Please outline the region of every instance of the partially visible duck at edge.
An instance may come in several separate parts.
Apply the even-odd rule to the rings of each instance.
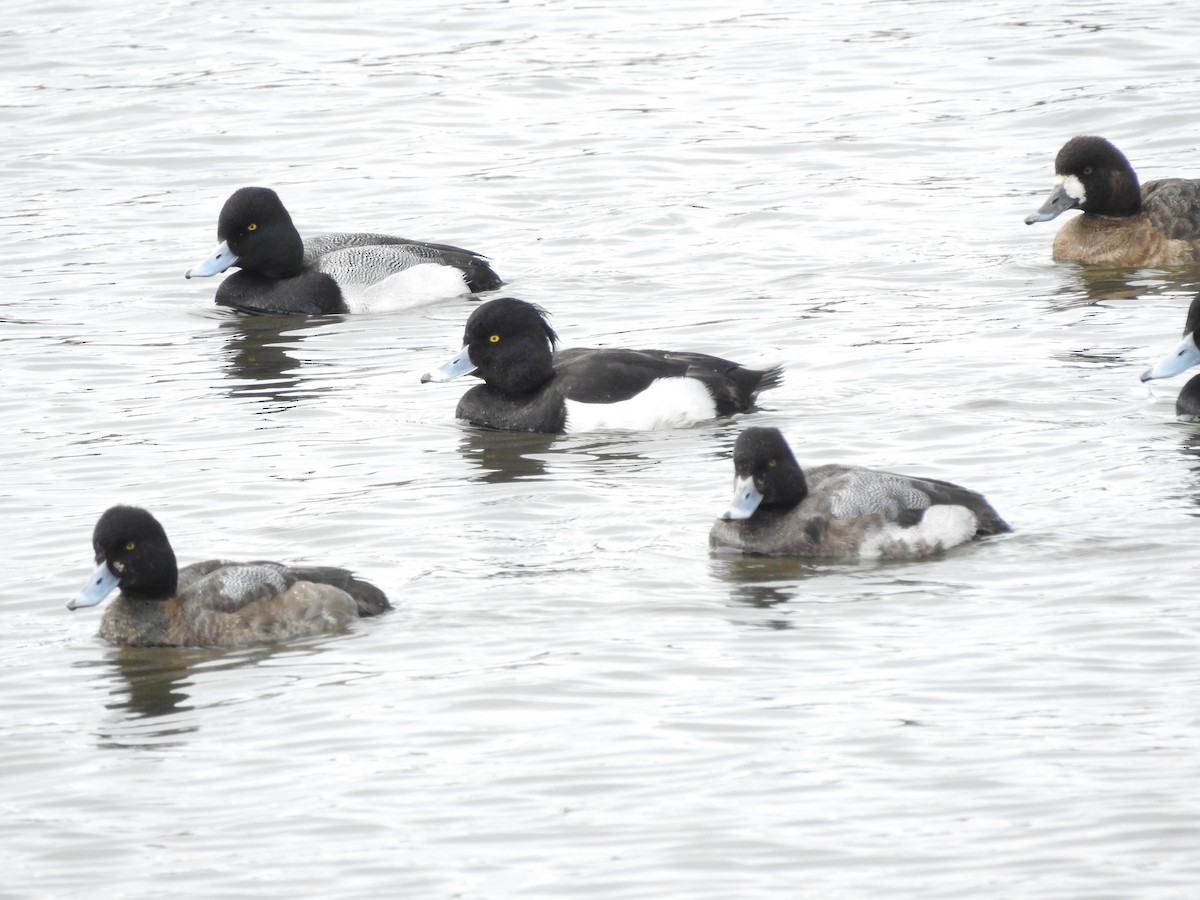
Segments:
[[[180,568],[164,529],[152,514],[138,507],[120,505],[109,508],[99,519],[92,534],[97,568],[82,592],[67,604],[70,610],[99,604],[118,586],[121,592],[105,609],[98,636],[118,645],[235,647],[345,631],[356,618],[381,614],[392,607],[381,590],[344,569],[320,566],[293,567],[271,562],[234,563],[215,559]]]
[[[783,376],[780,367],[757,371],[715,356],[679,351],[574,348],[557,351],[558,337],[542,308],[512,297],[490,300],[473,311],[466,324],[461,352],[439,368],[422,376],[421,382],[446,381],[471,373],[485,382],[468,390],[457,403],[456,417],[481,426],[504,430],[555,433],[616,429],[627,430],[685,427],[710,419],[752,411],[758,392],[778,386]]]
[[[1142,382],[1175,376],[1200,363],[1200,347],[1197,343],[1197,332],[1200,327],[1200,293],[1190,303],[1184,328],[1182,341],[1175,350],[1157,364],[1143,372],[1140,377]],[[1200,374],[1190,379],[1184,386],[1177,397],[1175,411],[1177,417],[1184,421],[1200,421]]]
[[[843,560],[872,559],[913,559],[932,555],[970,540],[1012,530],[981,494],[945,481],[907,476],[855,466],[829,464],[802,470],[781,432],[777,428],[749,427],[738,436],[733,453],[735,476],[733,504],[710,529],[710,548],[755,555]]]
[[[261,187],[242,187],[229,196],[219,215],[217,234],[219,247],[208,257],[184,273],[187,278],[213,276],[235,266],[241,269],[219,284],[215,303],[251,313],[316,315],[391,310],[471,292],[494,290],[504,284],[483,255],[457,247],[371,233],[330,233],[302,239],[276,191]]]
[[[1174,266],[1200,262],[1200,180],[1173,178],[1152,181],[1140,186],[1137,176],[1125,156],[1109,140],[1094,136],[1075,136],[1059,150],[1055,162],[1055,187],[1041,209],[1025,218],[1026,224],[1048,221],[1068,210],[1079,209],[1084,213],[1060,228],[1053,243],[1053,261],[1117,267],[1130,266]]]

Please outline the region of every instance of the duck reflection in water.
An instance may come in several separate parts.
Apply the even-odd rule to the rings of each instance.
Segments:
[[[544,478],[546,474],[546,455],[560,436],[553,434],[500,431],[468,425],[462,432],[459,444],[459,451],[463,458],[482,470],[470,480],[485,483],[505,483]]]
[[[1151,270],[1133,267],[1120,268],[1092,267],[1062,269],[1057,287],[1046,293],[1046,305],[1050,311],[1061,312],[1089,306],[1104,307],[1111,303],[1137,302],[1151,296],[1169,296],[1182,292],[1194,292],[1200,289],[1195,266],[1164,270]]]
[[[107,709],[127,711],[133,718],[157,718],[193,709],[187,703],[189,696],[184,689],[190,687],[195,652],[173,648],[143,648],[121,647],[112,652],[107,660],[115,669],[114,687],[111,700],[106,704]]]
[[[664,438],[653,439],[635,432],[591,433],[575,437],[544,433],[510,432],[468,425],[462,432],[459,449],[464,458],[480,467],[483,471],[471,480],[489,483],[504,483],[549,478],[548,468],[557,462],[563,465],[583,463],[587,467],[594,461],[605,473],[611,473],[617,465],[638,469],[660,464],[662,458],[654,452]]]
[[[193,682],[194,665],[212,655],[213,651],[190,649],[117,647],[101,658],[79,663],[79,668],[87,668],[87,682],[100,685],[107,695],[104,706],[110,713],[98,727],[95,736],[101,748],[127,750],[132,748],[159,749],[181,743],[185,737],[200,730],[198,719],[191,714],[193,710],[188,690]]]
[[[331,387],[306,387],[302,363],[288,352],[298,348],[306,336],[305,332],[325,327],[330,317],[265,316],[240,316],[221,323],[221,330],[226,338],[226,350],[229,360],[225,368],[228,377],[239,382],[228,389],[229,396],[236,398],[247,397],[265,401],[270,412],[288,409],[328,391]]]
[[[284,649],[274,646],[258,646],[234,649],[212,648],[138,647],[120,646],[109,651],[103,659],[87,661],[87,667],[108,669],[97,681],[109,686],[109,696],[104,708],[122,716],[97,733],[102,746],[120,749],[135,747],[158,749],[181,742],[184,737],[200,730],[201,716],[197,715],[190,691],[198,678],[225,670],[252,668],[280,652],[309,654],[321,652],[319,646]]]
[[[718,580],[726,582],[729,588],[730,604],[760,610],[764,612],[788,613],[787,604],[823,599],[811,594],[805,581],[827,575],[836,565],[827,562],[785,557],[741,556],[715,556],[709,561],[712,574]],[[776,615],[771,617],[743,623],[774,630],[781,630],[795,627],[791,619]]]

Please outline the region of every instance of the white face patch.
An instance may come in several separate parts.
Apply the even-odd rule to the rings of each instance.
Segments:
[[[584,403],[566,400],[566,432],[604,430],[649,430],[684,427],[716,417],[716,404],[703,383],[695,379],[683,377],[659,378],[638,395],[627,400],[614,403]]]
[[[1084,186],[1077,176],[1071,175],[1057,175],[1055,180],[1057,185],[1061,186],[1064,192],[1074,200],[1081,204],[1085,202],[1086,198],[1086,192]]]

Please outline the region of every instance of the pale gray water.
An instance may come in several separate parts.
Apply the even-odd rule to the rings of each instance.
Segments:
[[[301,2],[262,8],[169,0],[155,4],[14,4],[0,33],[5,158],[0,313],[5,628],[0,639],[0,893],[13,896],[1193,897],[1200,878],[1200,620],[1190,587],[1200,483],[1200,431],[1172,419],[1180,379],[1145,388],[1136,375],[1177,343],[1195,273],[1086,273],[1048,261],[1056,227],[1021,224],[1050,188],[1054,152],[1073,133],[1103,133],[1125,150],[1143,178],[1199,173],[1195,48],[1200,10],[1184,3],[875,2],[342,4]],[[842,461],[947,478],[985,492],[1017,532],[919,564],[817,566],[710,557],[706,529],[729,499],[737,422],[649,435],[593,434],[558,439],[477,433],[452,418],[461,385],[418,385],[418,375],[456,350],[472,299],[384,315],[310,321],[238,319],[211,306],[216,280],[183,281],[182,272],[212,250],[222,200],[244,183],[276,186],[302,231],[383,230],[488,251],[513,293],[549,307],[566,344],[659,345],[787,366],[788,377],[752,421],[782,427],[803,462]],[[112,502],[142,503],[160,515],[183,562],[216,555],[343,563],[381,584],[399,608],[344,637],[241,652],[115,650],[94,637],[101,611],[63,608],[91,571],[91,525]]]

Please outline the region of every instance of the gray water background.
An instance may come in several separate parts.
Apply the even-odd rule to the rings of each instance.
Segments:
[[[1054,152],[1073,133],[1101,133],[1122,146],[1143,178],[1200,174],[1196,6],[1158,2],[631,2],[83,3],[16,2],[0,28],[0,114],[5,152],[0,191],[0,505],[5,579],[0,591],[0,892],[6,896],[851,897],[1194,897],[1200,878],[1200,659],[1194,573],[1199,466],[1197,428],[1173,421],[1177,380],[1143,387],[1136,375],[1176,344],[1196,272],[1087,272],[1049,262],[1054,224],[1022,225],[1050,188]],[[752,418],[654,434],[493,435],[454,421],[459,385],[419,385],[418,375],[457,349],[470,297],[384,315],[307,320],[238,318],[212,307],[215,280],[184,281],[181,272],[211,251],[222,200],[245,183],[276,187],[302,231],[379,230],[485,250],[516,295],[548,307],[566,345],[662,346],[787,367],[787,380]],[[385,587],[398,609],[346,636],[234,652],[113,649],[95,637],[100,611],[63,608],[91,570],[90,532],[98,513],[114,502],[142,503],[161,517],[183,563],[215,555],[346,564]],[[803,464],[841,461],[951,479],[986,493],[1017,531],[922,563],[841,565],[712,557],[706,530],[730,497],[732,440],[745,421],[782,427]]]

